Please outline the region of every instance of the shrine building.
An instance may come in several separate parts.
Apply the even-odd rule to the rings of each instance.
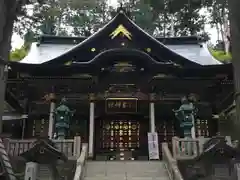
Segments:
[[[125,14],[123,10],[119,10],[118,14],[107,24],[98,31],[89,37],[65,37],[42,35],[37,42],[33,43],[27,56],[19,62],[8,62],[8,75],[5,102],[6,111],[3,117],[3,132],[14,138],[32,138],[42,136],[54,138],[54,120],[52,113],[64,97],[68,107],[74,113],[70,123],[70,127],[67,137],[71,138],[76,135],[80,135],[83,141],[89,143],[89,155],[96,158],[108,154],[112,156],[119,151],[131,152],[132,157],[137,159],[148,157],[148,132],[157,132],[159,144],[167,141],[171,146],[171,137],[176,136],[182,136],[182,130],[173,110],[180,108],[182,97],[191,97],[197,109],[194,126],[196,136],[212,137],[219,131],[219,124],[214,115],[219,114],[232,103],[233,84],[232,64],[223,64],[212,57],[207,47],[205,40],[196,36],[184,37],[156,38],[149,35],[137,25]]]

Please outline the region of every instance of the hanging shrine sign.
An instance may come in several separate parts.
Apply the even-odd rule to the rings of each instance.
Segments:
[[[150,132],[152,133],[148,133],[148,144],[149,156],[149,160],[159,160],[159,147],[158,138],[158,134],[155,132]]]
[[[105,102],[105,109],[106,113],[136,113],[137,111],[137,103],[138,99],[136,98],[107,98]]]

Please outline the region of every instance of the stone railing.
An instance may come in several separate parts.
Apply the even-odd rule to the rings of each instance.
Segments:
[[[79,157],[81,152],[81,137],[79,136],[75,136],[74,139],[56,140],[52,140],[59,151],[63,152],[67,157],[72,158]],[[12,156],[18,156],[24,152],[32,148],[33,144],[36,140],[36,139],[23,140],[13,139],[5,139],[6,148],[9,155]]]
[[[181,173],[178,168],[176,159],[174,159],[170,151],[167,143],[162,143],[162,159],[165,166],[168,172],[168,173],[170,180],[184,180],[181,174]]]
[[[194,139],[187,138],[183,138],[173,137],[172,140],[172,146],[173,158],[177,160],[190,159],[194,158],[201,154],[203,149],[203,144],[210,138],[205,138],[201,137]]]
[[[81,154],[78,158],[76,164],[77,162],[76,167],[74,178],[73,180],[82,180],[84,176],[85,170],[85,164],[88,157],[88,144],[84,143],[83,145],[82,143],[82,147]]]

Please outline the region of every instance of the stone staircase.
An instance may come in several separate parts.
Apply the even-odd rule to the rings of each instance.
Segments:
[[[39,166],[38,179],[43,180],[52,180],[53,179],[51,175],[52,175],[48,167],[44,166],[39,165],[41,166]]]
[[[85,166],[86,168],[84,175],[84,180],[169,180],[169,178],[166,170],[163,164],[163,162],[159,161],[87,161]]]

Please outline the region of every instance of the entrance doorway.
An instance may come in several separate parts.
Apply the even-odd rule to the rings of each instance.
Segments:
[[[94,121],[96,122],[95,129],[95,149],[96,159],[103,160],[136,160],[140,158],[138,157],[148,156],[147,151],[147,134],[149,126],[149,122],[148,119],[144,120],[145,119],[138,116],[130,115],[112,115],[108,116],[102,117]]]

